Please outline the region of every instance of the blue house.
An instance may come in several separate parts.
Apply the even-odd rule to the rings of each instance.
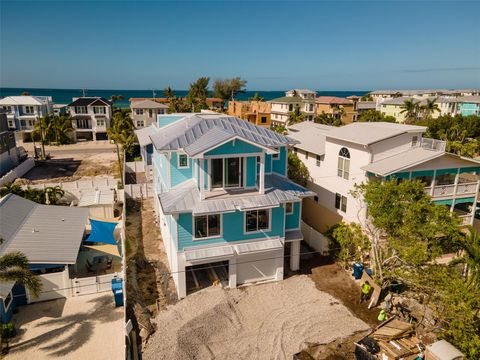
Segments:
[[[480,96],[463,96],[465,97],[460,97],[458,100],[458,113],[459,113],[464,116],[475,115],[480,115]]]
[[[155,206],[170,266],[180,299],[187,295],[187,283],[197,283],[195,268],[212,268],[212,277],[233,288],[240,284],[283,279],[284,261],[289,254],[291,270],[299,270],[300,242],[303,238],[300,228],[302,198],[315,194],[287,179],[287,147],[296,143],[295,140],[237,118],[218,114],[205,113],[158,116],[157,125],[150,135],[152,146],[153,181],[155,190]]]

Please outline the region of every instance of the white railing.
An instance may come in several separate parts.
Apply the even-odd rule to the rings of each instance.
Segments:
[[[124,186],[125,197],[126,196],[133,198],[140,198],[145,199],[150,198],[154,196],[154,192],[153,185],[152,183],[144,183],[142,184],[128,184]]]
[[[324,255],[328,255],[329,246],[329,242],[330,242],[329,238],[325,236],[307,224],[303,221],[301,221],[301,230],[304,237],[305,242],[312,248],[320,254]]]
[[[434,198],[439,197],[448,197],[456,195],[456,196],[471,195],[475,195],[477,190],[478,182],[473,182],[469,183],[461,183],[457,185],[453,184],[435,186],[432,193],[432,187],[425,187],[425,191]]]
[[[461,215],[457,216],[462,220],[462,225],[471,225],[472,223],[472,219],[473,215],[469,214],[465,215]]]
[[[439,151],[445,151],[446,146],[446,142],[445,141],[429,138],[422,138],[421,141],[420,146],[424,149]]]
[[[125,162],[125,172],[130,173],[134,173],[145,172],[145,166],[143,161],[137,161],[133,162]]]
[[[18,166],[11,170],[2,177],[0,179],[0,186],[2,186],[8,184],[12,182],[16,179],[22,176],[30,170],[35,166],[35,163],[33,158],[28,158],[23,162],[18,165]]]
[[[111,282],[113,278],[123,278],[123,273],[121,272],[119,273],[114,273],[96,276],[81,278],[75,278],[71,279],[72,296],[78,296],[97,293],[105,292],[111,289]]]

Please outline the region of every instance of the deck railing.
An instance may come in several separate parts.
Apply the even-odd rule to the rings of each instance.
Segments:
[[[443,197],[458,196],[471,195],[475,195],[477,190],[477,182],[471,182],[469,183],[461,183],[457,185],[453,184],[443,185],[438,185],[433,187],[433,193],[432,191],[432,187],[425,187],[425,191],[434,198]]]
[[[446,146],[446,142],[445,141],[429,138],[422,138],[420,144],[418,145],[424,149],[438,151],[445,151]]]

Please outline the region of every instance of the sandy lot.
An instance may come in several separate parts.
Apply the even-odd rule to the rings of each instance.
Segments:
[[[77,359],[123,359],[124,355],[123,307],[115,308],[112,293],[101,293],[64,299],[60,299],[23,306],[19,309],[19,313],[14,315],[13,320],[17,328],[20,327],[20,334],[16,336],[10,344],[10,353],[4,358],[9,360],[40,359],[52,359],[59,358],[76,360]]]
[[[367,324],[353,316],[349,310],[330,295],[315,288],[314,282],[307,276],[301,275],[292,277],[280,282],[227,290],[216,287],[211,287],[193,294],[171,306],[157,316],[156,321],[158,328],[146,346],[143,359],[291,359],[293,354],[305,347],[305,342],[327,343],[369,328]]]

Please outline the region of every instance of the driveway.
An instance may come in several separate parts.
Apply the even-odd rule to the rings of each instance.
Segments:
[[[219,286],[213,286],[190,295],[159,313],[156,319],[157,329],[154,335],[149,339],[143,354],[144,360],[155,359],[252,359],[292,359],[292,355],[303,349],[306,342],[326,344],[338,339],[352,335],[356,332],[369,329],[368,325],[356,317],[334,297],[317,289],[314,282],[306,275],[291,277],[283,281],[233,289],[223,289]]]
[[[14,315],[12,321],[20,332],[10,343],[10,350],[5,359],[9,360],[42,359],[53,359],[60,358],[72,360],[81,359],[124,359],[124,320],[123,307],[115,308],[112,294],[110,292],[37,303],[20,307],[18,313]]]

